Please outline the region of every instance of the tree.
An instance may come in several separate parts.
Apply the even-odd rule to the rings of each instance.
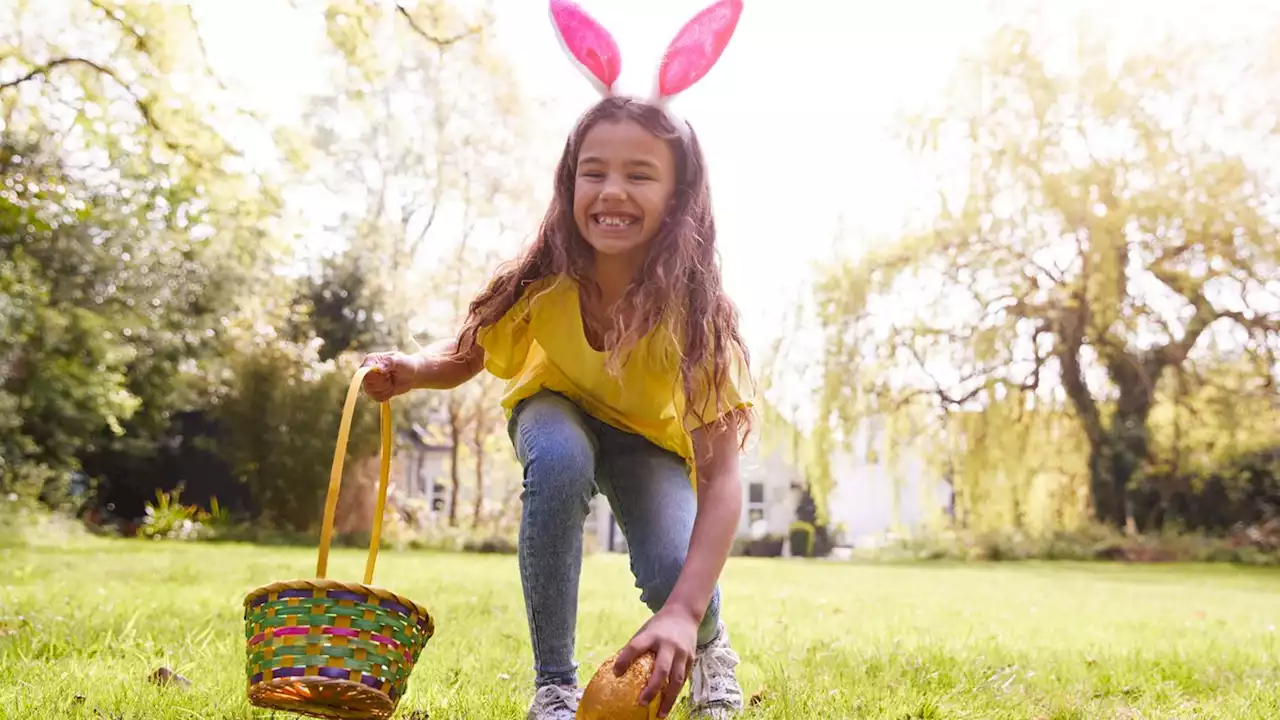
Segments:
[[[326,8],[326,25],[336,59],[335,93],[314,100],[309,119],[318,153],[302,181],[327,191],[343,209],[338,222],[324,229],[338,247],[306,292],[303,305],[311,309],[311,327],[332,346],[327,352],[413,347],[456,332],[470,300],[504,253],[515,245],[513,228],[536,224],[527,160],[534,126],[509,61],[493,47],[494,18],[487,8],[467,14],[444,2],[369,4],[331,1]],[[461,494],[468,465],[474,476],[473,527],[480,524],[494,436],[501,433],[503,415],[497,411],[500,383],[485,374],[466,386],[411,405],[409,414],[426,423],[428,404],[443,402],[452,450],[449,523],[455,525],[464,509]]]
[[[341,411],[358,359],[349,355],[332,360],[321,360],[317,343],[295,344],[260,333],[243,333],[228,363],[234,381],[212,410],[223,430],[217,451],[230,465],[239,480],[247,485],[260,515],[257,519],[271,526],[302,532],[314,529],[322,517]],[[347,457],[358,459],[373,457],[379,450],[379,414],[373,402],[361,402],[353,415]],[[355,462],[346,466],[344,497],[350,499]]]
[[[1215,357],[1212,364],[1203,363],[1195,372],[1183,372],[1181,368],[1168,374],[1158,391],[1160,397],[1150,419],[1152,459],[1142,484],[1135,488],[1133,515],[1138,528],[1158,529],[1170,525],[1210,531],[1226,530],[1238,523],[1260,523],[1280,513],[1280,440],[1275,429],[1280,426],[1280,395],[1276,391],[1274,380],[1246,357]]]
[[[0,121],[5,141],[0,153],[0,272],[12,293],[16,332],[0,340],[5,366],[1,393],[17,411],[7,445],[8,472],[23,457],[45,469],[46,483],[62,480],[96,458],[112,453],[145,454],[154,449],[174,410],[198,403],[212,376],[201,363],[218,356],[224,319],[240,306],[238,295],[245,286],[262,291],[265,261],[274,250],[267,220],[277,208],[272,184],[235,161],[238,154],[218,125],[238,112],[206,67],[189,10],[146,3],[87,0],[81,2],[10,4],[0,11]]]
[[[388,326],[385,313],[393,305],[385,287],[380,287],[377,281],[384,274],[375,264],[377,259],[354,251],[349,251],[322,259],[318,274],[302,278],[296,294],[297,309],[289,318],[291,337],[295,342],[304,342],[313,337],[321,339],[320,359],[329,360],[349,351],[368,351],[397,345],[396,337],[404,334]]]
[[[1272,117],[1280,75],[1273,69],[1242,79],[1236,67],[1266,57],[1263,43],[1243,40],[1229,47],[1170,47],[1118,57],[1110,52],[1105,31],[1083,25],[1058,41],[1031,26],[1007,24],[992,34],[983,53],[960,66],[941,111],[916,117],[907,130],[911,148],[945,176],[925,222],[899,241],[829,271],[816,290],[826,341],[821,417],[843,427],[865,414],[925,410],[978,413],[991,435],[1017,430],[1000,403],[1014,402],[1027,411],[1053,413],[1067,403],[1087,441],[1091,499],[1096,519],[1119,527],[1127,522],[1127,491],[1152,460],[1150,422],[1161,384],[1172,373],[1195,375],[1209,356],[1209,344],[1229,345],[1267,383],[1276,375],[1280,328],[1280,237],[1276,159],[1280,145]]]

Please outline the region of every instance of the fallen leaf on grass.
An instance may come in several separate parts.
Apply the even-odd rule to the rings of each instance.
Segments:
[[[764,702],[768,697],[769,693],[767,689],[762,688],[751,695],[749,702],[749,706],[757,706]]]
[[[149,676],[149,680],[157,685],[166,686],[174,685],[183,688],[191,687],[192,683],[190,680],[166,667],[161,667],[154,672]]]

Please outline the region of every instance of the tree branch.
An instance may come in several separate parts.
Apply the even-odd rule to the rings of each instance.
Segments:
[[[482,29],[481,26],[471,26],[466,31],[454,36],[446,37],[438,37],[432,34],[420,25],[403,5],[396,3],[396,13],[404,18],[414,32],[432,44],[442,48],[452,45],[480,33]]]
[[[113,70],[86,58],[69,56],[54,59],[42,65],[36,66],[24,75],[10,81],[0,83],[0,92],[19,86],[25,83],[47,75],[59,68],[74,65],[81,65],[89,68],[101,75],[111,78],[130,98],[146,125],[154,130],[166,147],[198,166],[208,166],[202,158],[192,156],[186,149],[169,137],[166,131],[156,120],[147,101],[133,92],[129,87]]]
[[[1081,417],[1087,436],[1093,445],[1101,441],[1102,433],[1101,415],[1094,399],[1085,381],[1080,360],[1080,353],[1084,343],[1085,312],[1083,306],[1076,312],[1059,318],[1057,330],[1058,341],[1054,351],[1058,358],[1061,370],[1061,378],[1066,392]]]
[[[1038,389],[1045,358],[1040,353],[1038,341],[1040,336],[1049,330],[1044,326],[1037,328],[1032,340],[1035,349],[1034,366],[1028,377],[1020,383],[1014,383],[1004,379],[990,380],[994,368],[981,368],[960,378],[957,384],[961,385],[977,379],[987,377],[988,381],[959,396],[953,395],[943,387],[941,382],[926,368],[926,364],[918,349],[913,344],[906,344],[906,348],[916,361],[921,371],[935,386],[931,389],[921,389],[907,394],[902,400],[901,405],[921,395],[935,395],[943,405],[959,407],[975,399],[994,382],[1021,392],[1032,392]]]
[[[113,71],[88,59],[77,57],[63,57],[35,67],[26,74],[14,80],[0,83],[0,91],[9,89],[46,75],[58,68],[66,65],[79,64],[89,67],[99,73],[110,77],[127,90],[127,87]]]
[[[99,0],[88,0],[89,3],[104,13],[107,18],[119,26],[124,32],[130,36],[139,52],[149,57],[154,54],[152,46],[138,29],[124,20],[122,10],[118,8],[109,8]]]
[[[1280,332],[1280,313],[1256,314],[1238,311],[1221,310],[1216,312],[1219,319],[1229,319],[1235,322],[1247,330],[1266,333],[1275,332]]]
[[[1180,276],[1162,267],[1154,266],[1149,270],[1154,277],[1174,292],[1183,297],[1194,310],[1194,314],[1185,326],[1182,338],[1176,340],[1172,339],[1156,350],[1153,356],[1159,370],[1170,365],[1180,365],[1188,356],[1201,336],[1214,322],[1230,315],[1229,311],[1218,311],[1204,294],[1204,281],[1199,282],[1189,288],[1185,282],[1180,282]]]

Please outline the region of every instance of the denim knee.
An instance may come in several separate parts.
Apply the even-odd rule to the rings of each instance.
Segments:
[[[661,610],[673,591],[685,564],[685,558],[674,552],[666,552],[654,557],[638,558],[636,565],[637,585],[641,591],[641,600],[653,613]],[[699,642],[704,643],[712,637],[719,620],[720,592],[717,586],[701,620],[699,632]]]
[[[561,509],[578,508],[584,513],[595,490],[596,458],[596,444],[581,412],[572,403],[558,395],[543,393],[523,402],[512,417],[512,434],[518,458],[524,468],[523,497],[525,502]]]
[[[685,558],[672,549],[654,556],[634,558],[636,583],[641,591],[641,599],[654,613],[662,608],[673,590],[684,566]]]

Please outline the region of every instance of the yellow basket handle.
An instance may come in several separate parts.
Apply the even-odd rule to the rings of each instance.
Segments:
[[[371,371],[378,372],[376,368],[362,367],[355,374],[350,384],[343,409],[327,495],[317,564],[316,577],[323,580],[326,576],[329,551],[342,476],[343,465],[348,443],[355,404],[359,396],[363,379]],[[392,416],[389,402],[381,402],[380,406],[381,428],[380,476],[377,503],[375,507],[370,546],[363,581],[366,585],[371,583],[380,540],[389,481],[392,444]]]

